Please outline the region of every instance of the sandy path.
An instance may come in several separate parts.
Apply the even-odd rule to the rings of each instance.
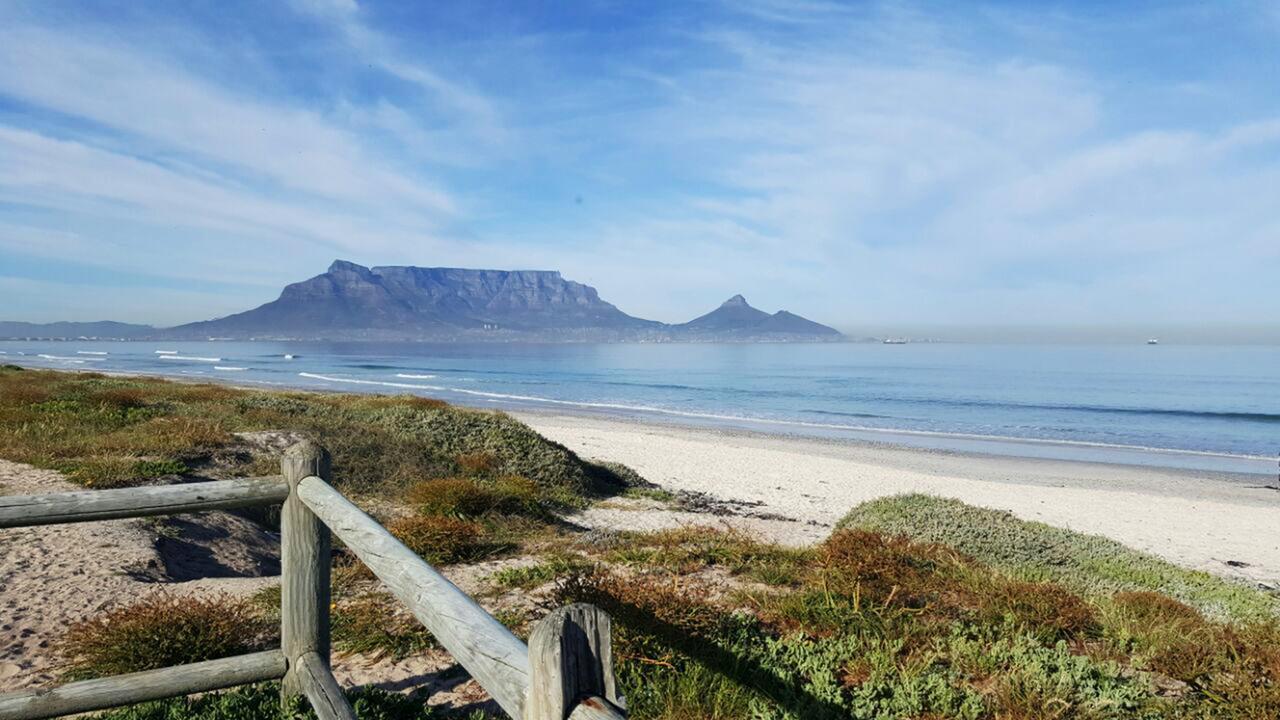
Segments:
[[[1012,511],[1018,516],[1084,532],[1100,534],[1188,567],[1255,581],[1280,581],[1280,493],[1239,483],[1164,470],[1094,464],[946,454],[866,445],[646,424],[603,419],[526,413],[518,416],[545,436],[589,457],[623,462],[666,489],[696,490],[723,497],[764,503],[761,509],[798,519],[794,541],[813,536],[802,524],[809,520],[827,528],[860,502],[894,494],[920,492],[955,498],[969,503]],[[609,520],[624,527],[628,516],[623,510]],[[1229,560],[1246,563],[1248,567],[1236,568],[1224,564]]]
[[[132,603],[152,592],[162,591],[185,594],[226,593],[239,596],[252,594],[277,579],[268,577],[210,577],[182,582],[165,581],[166,560],[152,522],[143,518],[0,530],[0,686],[13,689],[54,684],[59,672],[56,643],[69,625],[101,612]],[[0,494],[41,494],[83,489],[64,480],[59,473],[0,460]],[[232,537],[228,549],[263,551],[245,538],[243,527],[249,523],[220,513],[223,521],[211,527]],[[202,559],[187,563],[190,571],[221,567],[226,558]]]
[[[54,679],[51,647],[68,623],[135,599],[144,584],[125,574],[125,568],[142,570],[159,568],[160,558],[143,523],[136,521],[115,521],[0,530],[0,684],[13,688],[50,682]],[[0,460],[0,494],[30,494],[73,489],[58,474]]]

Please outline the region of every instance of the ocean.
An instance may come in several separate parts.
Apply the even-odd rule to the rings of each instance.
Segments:
[[[1275,477],[1280,446],[1280,347],[919,344],[472,344],[244,342],[42,342],[0,341],[0,361],[35,367],[128,372],[265,386],[351,392],[414,393],[477,407],[586,413],[683,424],[886,443],[943,450],[1159,466]]]

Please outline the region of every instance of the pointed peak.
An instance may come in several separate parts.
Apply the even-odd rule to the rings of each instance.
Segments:
[[[750,307],[750,305],[742,294],[736,294],[724,302],[720,307]]]
[[[353,272],[362,275],[366,275],[370,272],[368,268],[349,261],[337,259],[330,266],[327,271],[328,273],[343,272]]]

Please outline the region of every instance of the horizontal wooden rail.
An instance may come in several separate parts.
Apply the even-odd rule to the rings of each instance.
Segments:
[[[282,678],[286,670],[286,662],[280,649],[148,671],[71,683],[52,688],[0,694],[0,720],[32,720],[105,709],[159,699],[226,688],[239,685]]]
[[[306,477],[297,485],[297,493],[302,500],[390,590],[480,684],[511,718],[525,719],[525,697],[530,680],[529,652],[525,644],[457,587],[401,543],[384,528],[318,477]]]
[[[289,496],[289,485],[280,475],[219,481],[21,496],[0,496],[0,528],[5,528],[171,514],[281,503]]]

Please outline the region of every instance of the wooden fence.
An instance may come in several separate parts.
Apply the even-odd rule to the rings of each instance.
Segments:
[[[0,720],[30,720],[97,710],[269,680],[281,679],[283,701],[302,694],[321,720],[343,720],[355,717],[331,671],[329,629],[331,551],[330,534],[336,534],[483,687],[509,716],[517,720],[600,720],[625,718],[624,703],[616,686],[612,665],[609,616],[594,606],[578,604],[557,609],[534,625],[528,647],[479,605],[329,485],[330,463],[327,452],[308,440],[287,449],[279,476],[175,485],[26,496],[0,496],[0,528],[159,515],[283,503],[281,521],[281,649],[39,689],[0,694]]]

